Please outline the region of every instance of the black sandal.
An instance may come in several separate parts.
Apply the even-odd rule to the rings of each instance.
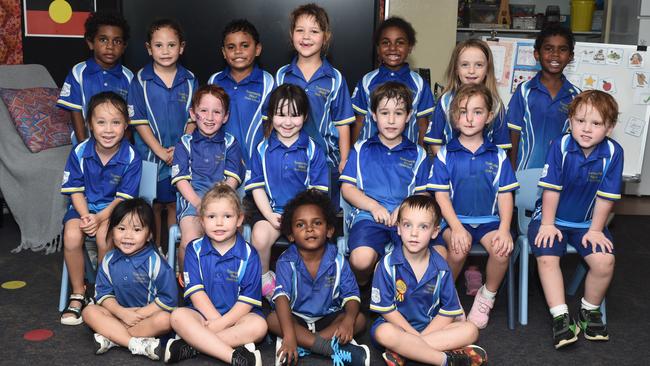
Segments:
[[[72,293],[68,300],[68,304],[65,310],[61,313],[61,317],[60,322],[64,325],[79,325],[83,323],[81,313],[84,307],[88,304],[88,300],[84,295],[80,294],[76,294]],[[72,301],[79,301],[82,305],[79,307],[70,305]],[[73,314],[73,317],[62,317],[66,314]]]

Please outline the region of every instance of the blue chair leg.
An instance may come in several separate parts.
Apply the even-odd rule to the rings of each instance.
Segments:
[[[252,229],[250,225],[246,224],[247,225],[243,225],[242,230],[242,236],[246,242],[251,243],[252,231]]]
[[[528,292],[529,258],[529,253],[528,240],[521,237],[517,241],[521,249],[520,254],[519,292],[519,323],[522,325],[527,325],[528,315]]]
[[[180,236],[180,230],[178,225],[173,225],[169,228],[168,241],[168,251],[167,255],[168,259],[168,263],[172,269],[172,270],[176,271],[175,270],[176,242],[178,237]]]
[[[65,308],[67,303],[69,288],[69,280],[67,268],[66,264],[64,259],[63,264],[62,273],[61,277],[60,296],[58,309],[61,313]]]
[[[507,283],[508,289],[507,288],[508,306],[507,314],[508,318],[508,327],[511,331],[515,329],[515,312],[514,307],[515,297],[514,274],[514,262],[515,258],[511,257],[508,263]]]
[[[602,320],[604,324],[607,324],[606,309],[606,298],[603,298],[603,300],[601,304],[600,309],[602,316]]]
[[[85,249],[84,252],[84,265],[85,275],[87,283],[92,284],[96,283],[96,270],[91,261],[88,253]],[[100,265],[98,262],[98,266]]]
[[[587,272],[587,267],[585,263],[581,260],[580,260],[570,284],[567,288],[567,294],[571,296],[575,295]]]

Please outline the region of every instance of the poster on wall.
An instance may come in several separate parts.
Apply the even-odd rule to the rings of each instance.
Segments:
[[[83,38],[84,32],[84,23],[91,12],[95,11],[96,7],[96,0],[24,0],[23,3],[24,10],[25,36],[32,37],[54,37]]]
[[[6,0],[0,2],[0,64],[23,64],[21,20],[21,11],[20,0]]]

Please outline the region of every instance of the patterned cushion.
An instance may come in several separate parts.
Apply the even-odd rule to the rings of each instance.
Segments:
[[[29,150],[34,153],[50,148],[71,144],[71,127],[70,116],[68,112],[55,106],[59,93],[59,89],[55,88],[0,89],[0,95],[12,118],[18,133]]]

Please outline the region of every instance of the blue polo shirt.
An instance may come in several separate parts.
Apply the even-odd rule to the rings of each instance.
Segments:
[[[133,78],[133,73],[127,68],[118,63],[112,68],[108,69],[104,69],[96,63],[95,59],[91,57],[87,60],[76,64],[67,75],[60,93],[60,97],[57,101],[57,106],[68,110],[81,112],[85,119],[87,106],[92,96],[105,91],[112,91],[120,95],[126,102],[130,83]]]
[[[256,312],[261,311],[261,263],[257,252],[238,232],[234,246],[223,255],[216,250],[207,236],[191,241],[187,247],[184,265],[185,290],[184,297],[191,307],[191,295],[200,291],[205,292],[218,312],[222,315],[228,312],[238,301],[252,306]]]
[[[498,202],[498,194],[517,190],[519,186],[505,151],[486,140],[474,154],[468,150],[455,138],[446,145],[442,147],[435,158],[431,176],[427,188],[432,191],[449,192],[453,207],[459,220],[463,223],[472,224],[480,224],[499,221]]]
[[[380,85],[388,81],[395,81],[400,82],[407,86],[411,92],[413,97],[412,108],[413,112],[404,133],[411,141],[417,143],[419,130],[417,119],[425,117],[429,118],[433,112],[434,102],[433,95],[429,85],[418,73],[411,71],[408,64],[404,64],[399,70],[394,71],[382,65],[378,68],[364,75],[357,85],[352,95],[352,103],[355,113],[364,115],[364,125],[358,140],[370,138],[378,132],[376,122],[372,117],[371,104],[371,94]]]
[[[562,76],[563,84],[555,99],[551,98],[549,91],[541,82],[541,71],[534,78],[520,84],[517,88],[510,101],[506,118],[508,128],[520,132],[520,137],[518,149],[516,170],[521,170],[535,168],[541,168],[544,164],[551,141],[566,132],[568,128],[568,106],[571,102],[581,91]]]
[[[429,264],[422,278],[418,281],[409,263],[404,256],[401,241],[391,253],[385,255],[380,261],[376,267],[372,283],[370,310],[383,315],[396,310],[418,331],[422,331],[438,315],[450,317],[455,317],[462,314],[463,310],[458,300],[452,273],[444,259],[431,247],[429,249],[430,253]],[[384,322],[383,317],[379,317],[375,322]]]
[[[316,143],[309,137],[305,131],[301,130],[298,138],[292,146],[286,146],[278,139],[275,131],[258,145],[251,162],[251,178],[246,182],[245,191],[251,191],[262,187],[268,196],[273,212],[282,213],[285,205],[299,193],[307,189],[314,188],[327,193],[329,189],[329,171],[324,153]]]
[[[360,302],[360,295],[356,279],[343,255],[339,254],[335,245],[327,243],[315,279],[309,272],[295,244],[288,247],[276,262],[276,287],[273,296],[273,301],[281,296],[287,297],[293,313],[309,322],[314,322],[320,318],[339,311],[344,307],[347,302],[352,300]]]
[[[142,125],[148,125],[161,146],[166,148],[174,146],[179,142],[189,118],[189,110],[194,92],[198,87],[198,83],[193,74],[178,63],[176,74],[171,88],[168,88],[153,70],[153,65],[149,63],[137,73],[137,77],[131,82],[128,97],[128,106],[130,120],[129,124],[133,126]],[[170,168],[156,156],[141,138],[139,134],[135,131],[134,136],[136,148],[144,160],[158,163],[158,181],[162,180],[170,176]]]
[[[235,138],[221,129],[212,137],[205,137],[198,128],[191,134],[182,135],[180,142],[176,144],[171,172],[171,183],[175,184],[182,180],[188,180],[198,195],[202,196],[217,182],[222,181],[231,176],[241,183],[245,173],[239,144]]]
[[[146,243],[143,249],[131,255],[126,255],[117,248],[107,253],[98,269],[95,288],[95,298],[98,304],[113,296],[122,307],[142,307],[154,302],[163,310],[170,312],[176,308],[178,296],[174,272],[166,261],[156,250],[153,243]]]
[[[430,165],[425,150],[421,147],[403,136],[402,142],[391,149],[385,146],[381,141],[378,134],[369,139],[357,142],[351,150],[349,158],[340,177],[340,182],[354,185],[367,196],[377,201],[391,213],[402,203],[405,198],[415,193],[425,191],[430,169]],[[354,209],[350,216],[354,222],[364,219],[373,220],[370,212]]]
[[[325,152],[330,166],[338,166],[340,158],[337,126],[349,125],[353,123],[355,119],[351,101],[346,81],[341,72],[331,66],[327,59],[323,58],[321,67],[316,71],[309,81],[307,81],[296,63],[298,58],[294,58],[291,64],[281,67],[276,74],[276,86],[288,83],[296,85],[304,89],[308,97],[309,105],[309,113],[304,125],[304,129]]]
[[[622,175],[624,162],[624,155],[622,147],[614,140],[606,138],[596,146],[589,156],[585,157],[581,148],[570,134],[566,134],[554,140],[550,147],[547,160],[542,172],[542,176],[538,184],[542,189],[560,192],[560,198],[555,217],[555,223],[564,226],[578,228],[588,228],[591,224],[596,199],[617,200],[621,198]],[[541,220],[541,199],[539,199],[533,216],[533,220]]]
[[[95,149],[95,139],[90,137],[77,145],[71,152],[68,158],[64,172],[61,193],[68,195],[75,193],[84,193],[89,209],[96,212],[100,211],[110,204],[115,198],[129,199],[137,197],[141,178],[142,162],[140,156],[126,140],[122,140],[116,153],[105,166],[102,162]]]
[[[458,130],[454,128],[451,113],[451,104],[455,95],[450,91],[443,94],[439,99],[436,105],[432,120],[427,131],[424,139],[425,143],[432,145],[445,145],[454,138],[459,136]],[[484,137],[500,148],[505,149],[511,148],[510,132],[505,121],[505,109],[500,105],[496,110],[493,121],[484,129]]]
[[[226,132],[234,136],[241,146],[245,163],[248,166],[255,149],[263,137],[263,108],[270,93],[274,86],[273,76],[255,65],[250,75],[245,78],[238,83],[231,77],[231,71],[229,67],[212,75],[208,80],[208,84],[213,84],[221,87],[226,91],[230,98],[229,116],[227,122],[224,126]]]

